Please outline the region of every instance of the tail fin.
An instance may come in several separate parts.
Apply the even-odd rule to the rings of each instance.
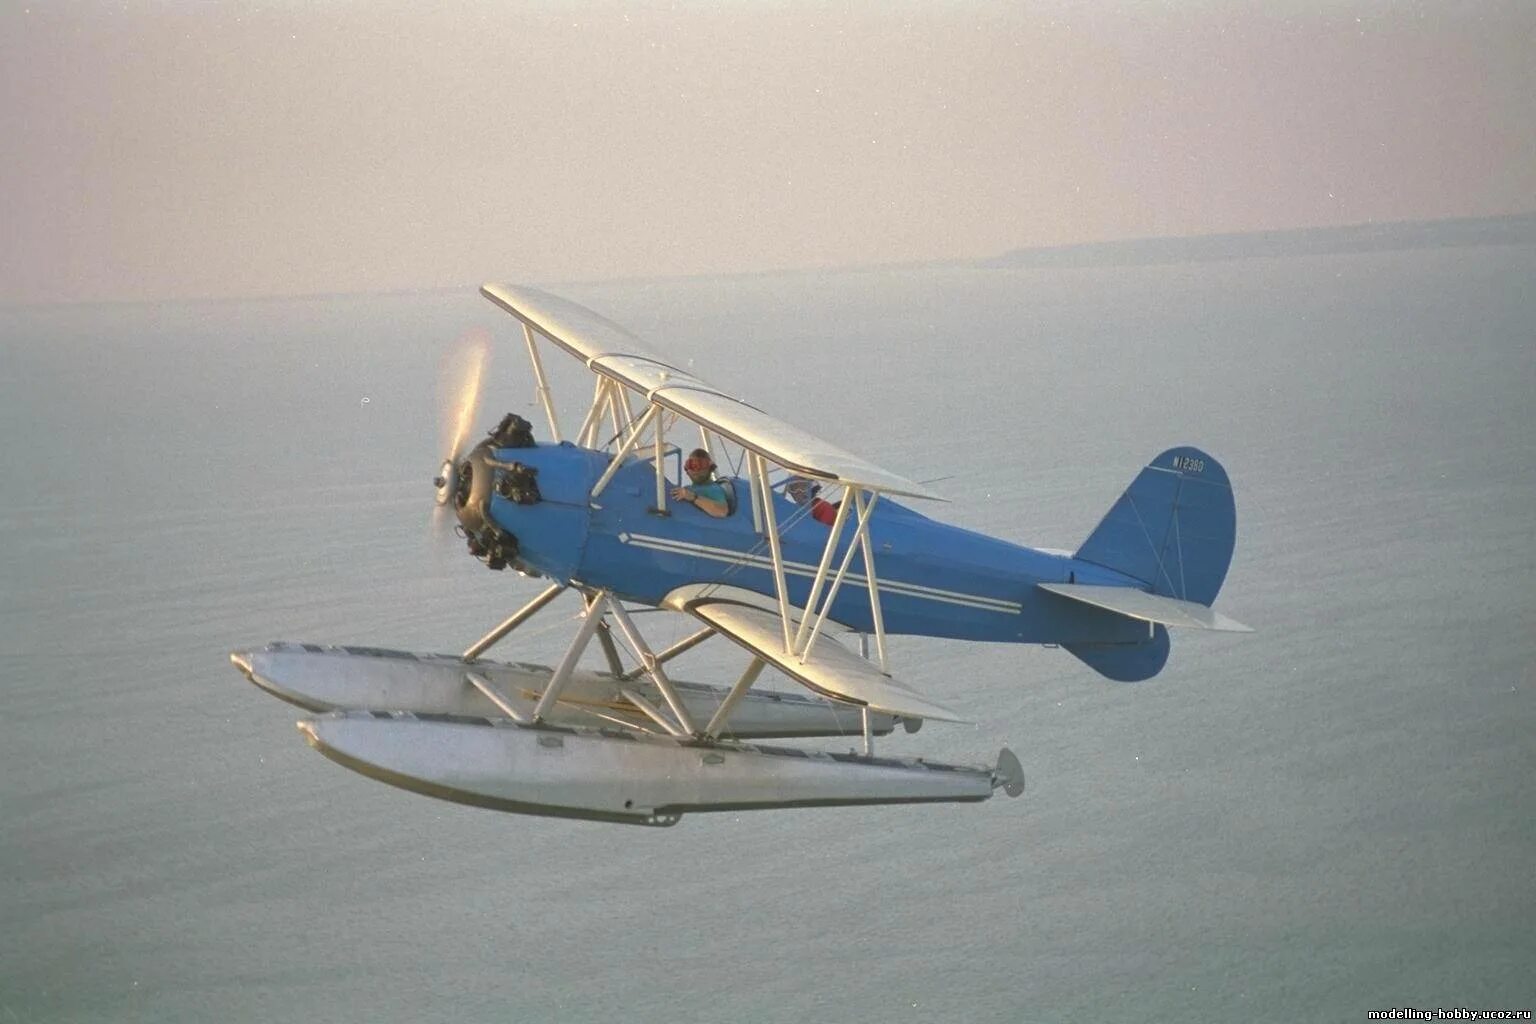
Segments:
[[[1075,558],[1125,574],[1148,585],[1154,594],[1209,606],[1217,596],[1229,568],[1235,541],[1235,507],[1227,474],[1216,460],[1192,446],[1165,450],[1142,470],[1075,554]],[[1167,661],[1170,645],[1167,629],[1160,621],[1151,626],[1148,641],[1129,645],[1067,644],[1069,652],[1109,679],[1138,682],[1156,675]]]
[[[1231,487],[1224,469],[1214,458],[1195,448],[1179,447],[1163,452],[1142,470],[1075,554],[1075,558],[1117,571],[1149,585],[1153,593],[1209,606],[1214,601],[1228,572],[1235,542],[1235,508]]]

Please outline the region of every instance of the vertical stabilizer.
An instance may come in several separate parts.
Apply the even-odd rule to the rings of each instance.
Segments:
[[[1209,606],[1215,600],[1230,566],[1235,540],[1235,507],[1228,477],[1218,461],[1193,447],[1177,447],[1161,453],[1142,470],[1075,554],[1075,558],[1117,571],[1147,584],[1153,593]]]

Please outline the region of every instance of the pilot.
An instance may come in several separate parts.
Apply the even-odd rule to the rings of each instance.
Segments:
[[[715,478],[716,467],[708,451],[695,448],[684,463],[684,469],[691,481],[691,485],[675,487],[670,494],[674,500],[691,503],[711,517],[722,518],[730,515],[730,501],[725,484]]]
[[[789,482],[785,488],[787,496],[798,505],[809,505],[811,516],[817,521],[829,526],[835,522],[838,506],[819,497],[821,485],[803,477],[797,477]]]

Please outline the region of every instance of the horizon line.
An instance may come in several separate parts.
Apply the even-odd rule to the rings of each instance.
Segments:
[[[538,286],[560,286],[643,285],[706,279],[732,279],[815,274],[896,271],[945,267],[985,269],[1007,269],[1005,261],[1028,255],[1115,248],[1163,242],[1179,242],[1203,240],[1233,240],[1259,236],[1293,236],[1364,229],[1425,227],[1439,225],[1486,223],[1536,218],[1536,209],[1502,214],[1389,221],[1367,221],[1342,224],[1216,232],[1193,235],[1148,235],[1093,241],[1015,247],[985,256],[819,266],[801,266],[715,272],[638,275],[618,275],[549,279],[533,275],[523,280]],[[0,310],[6,313],[95,307],[138,307],[331,300],[353,298],[448,295],[466,291],[477,292],[483,282],[461,284],[311,292],[210,295],[131,299],[84,299],[0,304]]]

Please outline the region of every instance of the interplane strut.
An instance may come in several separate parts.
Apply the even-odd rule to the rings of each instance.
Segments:
[[[592,399],[574,439],[579,446],[609,448],[613,457],[589,492],[594,505],[625,463],[638,456],[653,462],[656,514],[668,515],[666,456],[677,447],[668,443],[667,432],[679,417],[692,423],[699,431],[699,445],[715,460],[724,459],[718,448],[727,440],[741,446],[751,493],[749,508],[759,547],[743,555],[743,565],[766,552],[784,657],[803,666],[813,659],[843,585],[853,576],[854,554],[859,554],[873,632],[860,638],[866,652],[871,637],[880,673],[890,676],[879,584],[869,523],[884,488],[929,497],[919,486],[859,462],[840,462],[859,472],[824,475],[812,466],[779,459],[771,447],[759,448],[727,420],[719,422],[693,415],[690,396],[707,396],[713,391],[690,375],[640,351],[586,348],[519,313],[538,389],[554,437],[560,437],[555,412],[535,340],[541,335],[580,358],[596,376]],[[612,674],[622,683],[646,676],[661,694],[665,707],[657,707],[633,690],[624,691],[640,711],[670,734],[714,737],[725,729],[730,711],[759,677],[765,661],[754,658],[701,733],[695,726],[661,666],[715,633],[706,627],[658,654],[651,651],[620,602],[607,593],[591,594],[585,621],[541,700],[540,714],[554,702],[590,639],[596,635]],[[771,474],[775,469],[841,486],[843,491],[802,608],[791,599],[782,535],[809,510],[780,522]],[[641,664],[625,671],[615,644],[614,627]],[[470,651],[477,655],[507,631],[500,628]],[[486,293],[517,314],[500,296]],[[535,600],[547,603],[549,592]]]

